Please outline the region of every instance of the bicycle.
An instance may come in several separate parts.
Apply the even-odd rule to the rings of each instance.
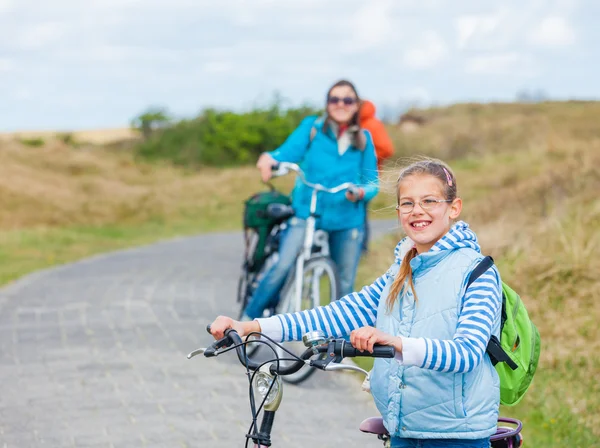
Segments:
[[[394,347],[375,345],[372,353],[358,350],[344,339],[326,338],[321,331],[307,332],[303,337],[303,343],[306,348],[301,356],[294,355],[278,343],[259,332],[251,333],[261,338],[251,343],[268,344],[262,338],[267,339],[270,343],[269,347],[274,351],[275,358],[259,363],[249,357],[246,348],[251,341],[243,341],[235,330],[230,329],[225,331],[225,337],[216,341],[209,347],[195,350],[187,355],[188,360],[202,353],[206,357],[215,357],[235,349],[239,360],[246,369],[246,373],[249,380],[249,392],[252,421],[246,437],[246,448],[251,439],[255,448],[272,447],[271,436],[275,415],[281,403],[283,394],[283,384],[282,377],[293,374],[305,367],[317,368],[326,371],[348,370],[362,373],[369,379],[369,372],[353,364],[341,364],[342,358],[362,356],[378,358],[393,358],[395,354]],[[523,440],[521,434],[522,424],[518,419],[500,418],[496,433],[491,438],[491,448],[517,448],[522,446]],[[391,447],[391,440],[381,417],[374,417],[364,420],[359,427],[360,431],[376,435],[386,448]],[[283,366],[282,359],[272,345],[278,346],[291,357],[287,365]],[[262,399],[257,409],[255,400],[255,390]],[[259,430],[257,419],[260,412],[264,412]],[[515,427],[502,426],[509,423]],[[206,329],[210,334],[210,325]],[[318,359],[310,359],[315,355]]]
[[[278,304],[266,310],[265,316],[295,312],[315,308],[323,304],[327,304],[339,298],[339,277],[337,268],[330,256],[327,232],[316,229],[318,193],[334,194],[346,190],[358,195],[358,187],[350,182],[343,183],[333,188],[328,188],[320,184],[314,184],[306,180],[303,170],[296,163],[281,162],[273,167],[273,177],[279,177],[294,171],[305,185],[312,189],[309,215],[306,220],[306,229],[302,248],[296,259],[295,267],[289,273],[280,291]],[[295,215],[291,206],[279,204],[269,204],[266,212],[276,224],[267,239],[265,252],[267,256],[263,268],[255,275],[250,275],[243,270],[238,287],[238,301],[242,303],[242,313],[245,308],[252,293],[266,271],[276,262],[279,239],[288,219]],[[285,381],[291,383],[300,383],[312,375],[315,369],[307,369],[285,376]],[[286,344],[290,351],[302,352],[297,342],[290,342]],[[251,355],[257,350],[258,345],[249,344],[247,351]],[[281,361],[285,365],[287,361]]]

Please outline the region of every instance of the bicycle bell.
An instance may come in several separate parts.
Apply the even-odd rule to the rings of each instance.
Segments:
[[[314,331],[308,332],[304,334],[302,340],[305,346],[309,348],[324,344],[327,342],[325,334],[321,330]]]

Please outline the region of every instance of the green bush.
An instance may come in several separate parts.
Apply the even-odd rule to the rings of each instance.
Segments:
[[[149,159],[167,159],[178,165],[193,166],[207,165],[216,166],[236,165],[253,163],[260,153],[277,148],[299,124],[304,117],[320,112],[309,107],[292,108],[284,110],[277,103],[266,109],[256,109],[246,113],[238,113],[213,109],[205,109],[197,118],[180,121],[168,127],[156,131],[149,138],[138,145],[135,152],[140,156]]]
[[[39,147],[44,146],[45,142],[42,138],[37,137],[35,138],[24,138],[20,139],[20,142],[24,145],[32,147]]]

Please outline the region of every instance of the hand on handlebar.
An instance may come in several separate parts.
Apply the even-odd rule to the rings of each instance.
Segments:
[[[350,343],[358,350],[367,351],[372,354],[374,345],[376,344],[380,345],[393,346],[397,352],[402,352],[402,342],[401,338],[390,335],[375,328],[374,327],[366,326],[353,331],[350,335]]]
[[[256,165],[260,172],[262,181],[266,182],[270,180],[272,176],[272,167],[277,164],[276,160],[267,153],[263,153],[259,158]]]
[[[346,199],[347,199],[352,202],[356,202],[363,199],[365,193],[363,188],[357,186],[353,186],[353,187],[348,188],[346,192]]]
[[[224,337],[225,330],[232,329],[238,333],[241,338],[252,332],[260,332],[261,328],[257,321],[240,322],[226,316],[218,316],[210,325],[210,334],[216,339],[220,339]]]

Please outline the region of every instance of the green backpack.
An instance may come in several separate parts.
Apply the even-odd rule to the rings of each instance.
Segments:
[[[500,378],[500,401],[502,405],[512,406],[517,404],[523,397],[531,383],[539,361],[541,342],[540,334],[530,319],[526,309],[520,297],[516,292],[503,282],[501,326],[500,340],[493,335],[489,341],[486,350]],[[494,264],[492,257],[487,256],[475,267],[468,280],[467,287]]]
[[[266,258],[265,248],[269,234],[273,228],[278,222],[267,214],[267,207],[271,204],[277,203],[278,204],[291,205],[291,201],[290,197],[276,190],[271,187],[270,191],[261,192],[255,194],[245,201],[245,205],[243,218],[244,230],[244,234],[246,245],[246,269],[250,272],[257,272],[262,266]],[[257,240],[251,251],[249,241],[249,233],[253,231],[257,233]]]

